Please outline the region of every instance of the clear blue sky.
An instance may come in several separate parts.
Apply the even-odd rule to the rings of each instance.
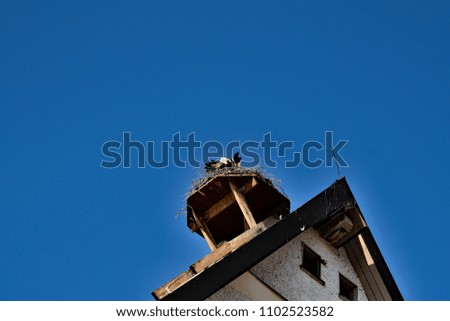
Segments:
[[[293,140],[298,147],[308,140],[323,141],[325,131],[333,131],[335,140],[350,140],[341,153],[351,167],[342,169],[406,300],[450,300],[449,214],[450,60],[450,3],[446,1],[80,1],[2,1],[0,5],[0,160],[0,300],[151,300],[151,291],[173,278],[208,252],[205,241],[187,230],[184,216],[176,218],[177,211],[184,206],[184,195],[199,170],[192,168],[101,168],[101,145],[108,140],[120,140],[123,132],[130,131],[134,140],[164,141],[179,131],[183,137],[193,132],[200,141],[260,140],[269,131],[275,140]],[[278,168],[267,170],[281,180],[294,210],[336,180],[336,168]]]

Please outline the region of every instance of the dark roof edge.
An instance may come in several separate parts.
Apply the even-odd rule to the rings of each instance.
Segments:
[[[395,301],[403,301],[404,299],[390,271],[373,236],[373,235],[368,227],[362,229],[361,234],[368,248],[377,269],[380,274],[391,297]]]
[[[271,254],[283,245],[302,232],[300,228],[298,214],[289,214],[270,228],[219,261],[191,279],[183,285],[160,300],[193,300],[204,300],[213,294]],[[153,292],[154,298],[158,299]]]
[[[326,189],[317,195],[293,212],[298,214],[300,217],[300,223],[306,226],[306,228],[317,225],[335,214],[340,210],[346,207],[350,207],[354,206],[359,208],[355,199],[348,185],[345,177],[336,181]]]

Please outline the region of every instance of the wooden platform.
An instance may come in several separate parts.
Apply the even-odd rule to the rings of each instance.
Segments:
[[[269,180],[256,173],[250,174],[227,174],[216,176],[190,195],[187,199],[187,223],[192,232],[196,232],[206,239],[212,250],[222,242],[232,240],[246,230],[261,222],[270,216],[284,216],[290,213],[290,202],[288,198],[277,190]]]

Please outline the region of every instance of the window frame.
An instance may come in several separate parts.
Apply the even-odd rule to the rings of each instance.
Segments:
[[[340,273],[339,274],[339,298],[340,298],[345,301],[358,301],[358,286],[351,281],[346,277]]]
[[[302,263],[299,268],[319,283],[324,286],[325,282],[321,279],[322,269],[321,265],[324,264],[325,266],[325,261],[321,258],[322,257],[304,243],[302,243]],[[311,268],[311,263],[316,265],[313,272]],[[305,262],[306,260],[311,262]]]

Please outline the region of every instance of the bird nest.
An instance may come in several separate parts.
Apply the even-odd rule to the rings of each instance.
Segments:
[[[282,193],[286,197],[287,197],[284,191],[280,185],[280,180],[276,178],[272,175],[267,173],[260,167],[239,167],[233,166],[231,167],[224,167],[219,169],[213,170],[208,170],[204,171],[195,179],[193,181],[187,193],[187,198],[194,193],[199,190],[204,186],[210,181],[215,178],[219,176],[236,175],[256,175],[263,181],[271,185]]]

